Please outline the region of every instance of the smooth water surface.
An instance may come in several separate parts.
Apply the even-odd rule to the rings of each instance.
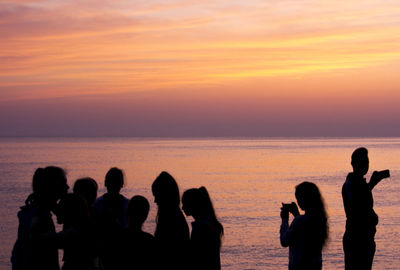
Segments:
[[[0,256],[0,269],[10,269],[9,258],[17,232],[17,220],[16,213],[30,191],[31,178],[35,168],[51,165],[59,166],[67,170],[69,184],[72,188],[75,179],[87,176],[95,178],[101,187],[99,194],[104,192],[103,184],[105,172],[113,165],[123,169],[128,183],[121,193],[128,197],[138,194],[144,195],[151,203],[151,212],[144,229],[149,232],[154,233],[156,208],[151,192],[151,183],[162,170],[168,171],[177,179],[181,192],[189,188],[203,185],[208,188],[218,215],[225,229],[222,252],[223,269],[287,269],[288,249],[280,247],[279,236],[280,219],[279,215],[281,202],[294,202],[294,186],[303,181],[313,181],[319,186],[327,204],[330,228],[330,241],[324,252],[324,269],[344,269],[341,240],[344,230],[345,218],[341,196],[341,187],[350,168],[350,156],[355,147],[364,146],[369,149],[370,170],[390,169],[392,177],[380,183],[374,190],[375,209],[380,218],[376,236],[377,248],[373,269],[398,269],[400,254],[400,191],[399,174],[400,138],[376,139],[144,139],[122,138],[0,138],[0,237],[1,241]]]

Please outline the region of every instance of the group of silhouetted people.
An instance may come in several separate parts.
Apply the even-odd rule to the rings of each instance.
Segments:
[[[374,239],[378,222],[378,217],[373,208],[373,201],[372,190],[381,180],[390,176],[389,170],[381,171],[374,171],[368,183],[364,177],[369,169],[368,149],[362,147],[356,149],[351,156],[351,164],[354,171],[349,173],[342,188],[342,196],[346,217],[346,229],[343,238],[343,246],[346,270],[371,270],[376,247]],[[321,193],[316,185],[310,182],[304,182],[296,186],[295,196],[298,203],[282,204],[281,213],[282,222],[280,230],[280,240],[283,247],[289,246],[289,270],[322,270],[322,250],[328,239],[328,219]],[[288,225],[289,213],[294,216],[292,223]],[[300,215],[297,205],[306,213]]]
[[[152,185],[152,191],[158,210],[154,235],[143,231],[142,227],[148,216],[150,205],[145,197],[136,195],[129,200],[119,193],[124,184],[124,176],[122,170],[113,167],[108,171],[105,178],[106,193],[97,199],[98,184],[93,178],[82,178],[75,181],[72,193],[68,193],[67,179],[64,170],[58,167],[39,168],[35,171],[32,182],[32,192],[26,200],[25,204],[18,213],[19,223],[17,240],[12,251],[11,261],[13,270],[37,269],[44,270],[59,270],[58,250],[63,249],[63,270],[149,269],[221,269],[220,258],[221,239],[223,235],[223,227],[217,218],[208,192],[205,187],[195,188],[185,191],[182,197],[182,207],[186,215],[194,218],[191,235],[189,235],[189,228],[180,206],[181,200],[178,186],[174,178],[168,172],[163,172],[157,177]],[[51,214],[56,214],[58,224],[62,224],[62,230],[57,233]]]
[[[163,172],[155,179],[151,187],[158,209],[154,236],[141,229],[147,218],[150,206],[146,197],[136,195],[129,200],[119,193],[124,185],[124,176],[122,170],[112,167],[105,176],[106,193],[97,199],[98,184],[91,178],[82,178],[75,181],[72,193],[67,193],[69,188],[64,170],[58,167],[39,168],[35,171],[32,182],[32,192],[26,200],[25,204],[18,213],[19,222],[18,237],[13,249],[11,260],[13,270],[24,270],[28,269],[59,270],[58,249],[63,249],[63,270],[152,269],[177,269],[212,270],[221,269],[220,254],[221,240],[225,230],[217,218],[209,194],[205,187],[193,188],[185,191],[182,196],[182,211],[180,207],[181,199],[177,182],[169,173]],[[368,152],[366,148],[358,148],[352,153],[351,162],[354,171],[349,173],[342,189],[342,196],[347,220],[343,243],[346,270],[371,270],[375,249],[374,239],[378,217],[373,209],[372,189],[383,179],[389,177],[389,170],[373,173],[368,184],[364,177],[369,168]],[[289,262],[288,266],[290,270],[318,270],[322,268],[322,250],[328,239],[328,219],[323,199],[316,184],[309,182],[304,182],[296,186],[295,193],[297,203],[282,204],[281,213],[282,222],[280,230],[280,240],[283,247],[289,247]],[[52,214],[56,215],[58,223],[63,225],[62,230],[57,233],[52,218]],[[191,235],[183,212],[193,218]],[[289,212],[294,218],[289,227]],[[298,206],[305,212],[301,216]]]

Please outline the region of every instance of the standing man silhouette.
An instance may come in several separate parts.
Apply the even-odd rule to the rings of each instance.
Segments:
[[[364,177],[368,171],[369,167],[368,150],[362,147],[355,150],[351,157],[351,164],[354,171],[349,173],[342,188],[342,195],[346,217],[346,230],[343,239],[343,245],[345,257],[345,270],[351,270],[355,269],[360,270],[371,270],[376,247],[374,239],[378,222],[378,217],[373,208],[374,201],[373,200],[372,190],[381,180],[389,176],[389,171],[374,171],[368,184]]]

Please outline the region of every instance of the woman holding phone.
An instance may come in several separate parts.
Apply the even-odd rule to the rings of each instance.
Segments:
[[[322,269],[322,250],[328,239],[328,227],[327,216],[324,203],[318,187],[314,183],[308,182],[304,182],[296,186],[295,196],[298,206],[306,212],[301,216],[295,203],[287,204],[283,204],[281,211],[282,224],[280,230],[280,240],[283,247],[289,246],[289,261],[288,270],[294,270],[304,269],[313,270],[318,270]],[[293,214],[294,218],[293,222],[289,225],[289,213]]]

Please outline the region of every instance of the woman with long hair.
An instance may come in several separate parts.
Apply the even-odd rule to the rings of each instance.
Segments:
[[[152,192],[154,196],[154,200],[158,207],[158,211],[156,221],[155,239],[158,245],[158,252],[164,269],[185,269],[185,263],[187,259],[186,251],[189,238],[189,229],[185,218],[180,207],[180,197],[178,185],[173,177],[168,172],[162,172],[155,180],[152,185]]]
[[[190,242],[190,247],[191,269],[196,269],[221,270],[220,256],[221,240],[223,233],[223,226],[217,219],[213,205],[208,192],[204,186],[199,188],[193,188],[184,192],[182,198],[183,210],[187,216],[191,216],[195,219],[192,223],[192,230]]]
[[[294,202],[290,204],[283,204],[281,211],[282,224],[280,231],[280,240],[283,247],[289,246],[289,270],[307,269],[312,270],[322,269],[322,250],[326,243],[328,238],[328,226],[327,215],[321,194],[318,188],[314,183],[308,182],[304,182],[296,186],[295,196],[299,207],[306,212],[300,216],[297,206]],[[289,227],[288,225],[289,213],[292,213],[295,218]]]

